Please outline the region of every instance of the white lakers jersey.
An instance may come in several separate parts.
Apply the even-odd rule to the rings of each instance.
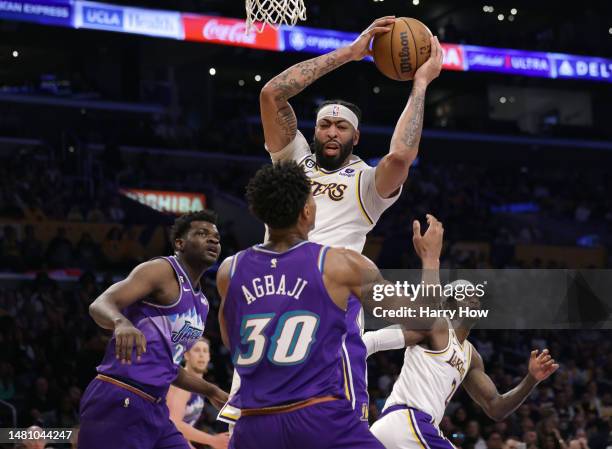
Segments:
[[[312,184],[312,191],[317,208],[315,227],[309,234],[308,239],[319,244],[349,248],[361,253],[365,244],[367,233],[373,228],[383,212],[399,198],[401,190],[391,198],[383,198],[378,194],[375,184],[375,167],[371,167],[358,157],[353,155],[343,167],[334,171],[327,171],[317,166],[315,157],[301,132],[297,131],[296,137],[287,147],[271,155],[273,162],[293,160],[303,167]]]
[[[469,369],[473,348],[470,342],[466,340],[461,345],[453,329],[449,327],[449,335],[447,347],[442,351],[431,351],[417,345],[408,347],[405,352],[404,362],[401,372],[383,409],[399,404],[418,409],[433,417],[437,426],[443,418],[445,409],[447,404],[465,377]]]

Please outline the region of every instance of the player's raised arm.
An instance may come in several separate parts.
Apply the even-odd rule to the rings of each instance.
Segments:
[[[89,307],[89,313],[99,326],[105,329],[114,330],[116,341],[116,356],[124,363],[131,363],[132,348],[135,344],[138,359],[146,350],[146,340],[143,334],[122,314],[121,310],[143,298],[149,297],[159,291],[169,276],[174,277],[173,270],[168,263],[160,259],[156,259],[139,265],[123,280],[112,285],[99,296]]]
[[[333,70],[348,62],[362,59],[370,53],[370,42],[374,35],[385,32],[390,31],[389,27],[394,21],[394,16],[388,16],[376,20],[349,46],[340,48],[327,54],[294,65],[273,78],[261,89],[260,100],[261,116],[267,150],[271,153],[276,153],[284,148],[295,138],[297,130],[297,118],[288,100],[302,91],[316,80]]]
[[[377,299],[377,294],[386,291],[385,287],[393,284],[384,278],[374,263],[367,258],[353,251],[339,248],[333,248],[329,250],[325,263],[324,278],[326,287],[332,298],[341,308],[345,308],[348,295],[352,294],[360,299],[365,310],[373,314],[376,307],[383,307],[387,309],[399,309],[410,304],[410,298],[396,294],[384,295],[384,298]],[[428,228],[425,234],[421,234],[420,225],[416,219],[413,225],[414,234],[413,243],[416,251],[422,262],[422,285],[427,286],[440,286],[439,273],[439,260],[442,248],[443,236],[443,226],[434,216],[427,214]],[[435,322],[435,318],[418,316],[410,317],[402,317],[386,316],[384,320],[427,332]],[[440,299],[434,295],[424,294],[415,299],[421,307],[438,307]]]
[[[411,93],[408,102],[397,123],[392,137],[389,152],[379,163],[376,170],[376,187],[378,192],[384,199],[393,195],[407,179],[410,166],[417,157],[423,124],[426,91],[429,84],[439,76],[442,67],[443,57],[443,51],[437,37],[431,37],[431,54],[429,59],[416,71]]]
[[[532,351],[529,362],[528,373],[522,381],[513,389],[504,394],[500,394],[492,380],[485,372],[482,357],[474,348],[469,371],[463,382],[463,386],[474,401],[478,403],[489,417],[497,421],[502,421],[519,407],[534,389],[538,383],[546,379],[560,367],[550,355],[547,349],[538,354],[537,350]]]

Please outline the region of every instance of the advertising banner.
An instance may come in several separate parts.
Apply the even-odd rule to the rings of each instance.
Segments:
[[[201,193],[166,191],[135,189],[121,189],[121,193],[132,199],[161,212],[172,213],[178,215],[201,210],[206,207],[206,196]]]
[[[184,31],[184,39],[190,41],[195,41],[268,50],[280,51],[280,31],[267,26],[262,33],[257,33],[254,29],[246,33],[246,21],[238,19],[188,14],[183,14],[182,19]]]
[[[43,24],[70,27],[72,26],[73,12],[73,5],[71,1],[53,0],[48,1],[42,0],[36,0],[24,1],[18,0],[8,1],[0,0],[0,18],[4,19],[20,21],[34,22]]]

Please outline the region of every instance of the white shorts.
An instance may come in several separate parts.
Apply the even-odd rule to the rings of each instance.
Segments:
[[[419,410],[402,406],[392,406],[389,412],[383,412],[383,416],[373,424],[370,430],[379,441],[384,445],[386,449],[456,449],[448,439],[446,439],[442,433],[434,423],[431,416]]]

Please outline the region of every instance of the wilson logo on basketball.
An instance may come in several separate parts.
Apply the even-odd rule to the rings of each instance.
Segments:
[[[400,71],[403,73],[408,73],[412,72],[412,64],[410,60],[409,41],[408,32],[401,32],[400,34],[401,50],[399,54],[400,60]]]

